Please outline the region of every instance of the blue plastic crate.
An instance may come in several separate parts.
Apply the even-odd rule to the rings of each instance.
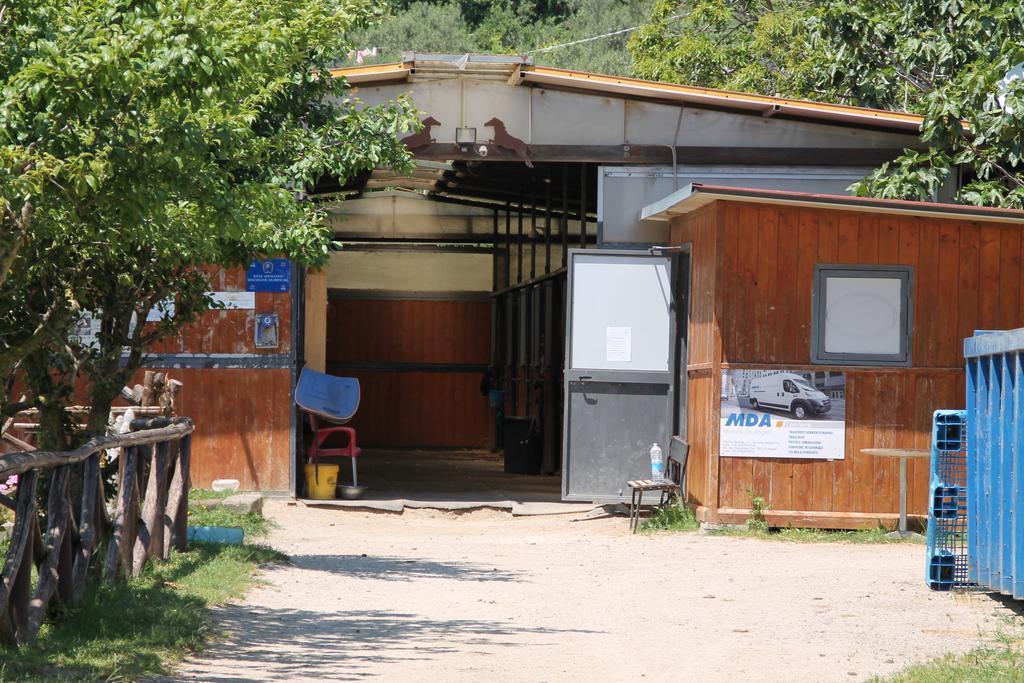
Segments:
[[[957,556],[947,553],[941,553],[930,556],[927,581],[929,586],[934,590],[950,590],[957,587]]]
[[[965,411],[944,410],[934,412],[933,421],[927,550],[926,583],[933,590],[950,590],[971,585],[968,575],[967,520],[967,454],[967,424]]]

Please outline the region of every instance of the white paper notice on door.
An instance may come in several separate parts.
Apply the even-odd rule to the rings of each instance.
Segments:
[[[606,361],[613,362],[631,362],[631,327],[606,327]]]

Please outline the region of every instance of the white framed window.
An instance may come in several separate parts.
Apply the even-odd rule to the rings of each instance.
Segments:
[[[816,265],[814,278],[811,359],[813,363],[836,365],[911,365],[910,344],[912,329],[913,269],[907,266],[843,265]]]

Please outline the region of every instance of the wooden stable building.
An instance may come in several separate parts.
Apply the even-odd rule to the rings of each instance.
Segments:
[[[410,450],[443,463],[452,452],[501,453],[504,419],[528,421],[542,472],[561,481],[563,500],[622,501],[626,481],[648,472],[650,445],[681,434],[691,445],[687,495],[708,522],[745,520],[752,494],[766,498],[778,523],[847,526],[891,524],[898,506],[895,461],[860,454],[863,447],[927,448],[930,411],[963,404],[960,340],[976,329],[1022,325],[1020,214],[939,204],[876,202],[843,196],[851,183],[916,145],[920,116],[761,96],[539,67],[522,57],[408,54],[401,63],[338,69],[368,106],[408,95],[423,113],[427,128],[405,139],[416,165],[408,176],[379,169],[342,182],[326,177],[309,194],[326,209],[338,249],[319,274],[291,269],[287,286],[243,299],[243,308],[208,313],[191,331],[155,350],[146,363],[183,381],[182,413],[195,416],[193,481],[203,487],[216,478],[238,478],[243,488],[302,493],[304,422],[292,403],[295,382],[303,366],[361,379],[362,401],[351,423],[368,453]],[[826,458],[745,457],[719,438],[727,404],[746,416],[767,382],[751,379],[766,372],[829,397],[830,411],[807,423],[842,415],[843,443]],[[868,286],[870,296],[908,297],[898,320],[875,341],[897,344],[896,353],[861,360],[815,325],[816,284],[838,274],[825,266],[889,267],[887,281]],[[235,303],[247,288],[246,272],[215,273],[213,289]],[[925,512],[927,465],[911,462],[910,512]],[[278,327],[274,346],[256,345],[254,336],[269,313]],[[935,202],[951,201],[958,189],[955,175],[936,192]],[[473,476],[453,465],[450,478]]]
[[[928,449],[934,410],[963,408],[965,402],[963,340],[978,329],[1006,329],[1024,326],[1024,287],[1021,264],[1024,253],[1024,212],[941,204],[892,201],[694,184],[645,209],[645,216],[669,221],[671,245],[685,246],[692,272],[686,361],[687,437],[691,445],[687,494],[706,522],[737,523],[748,518],[752,495],[764,497],[771,509],[767,516],[771,524],[839,528],[891,526],[899,509],[897,459],[863,454],[865,448]],[[723,371],[747,369],[804,373],[845,372],[845,439],[843,459],[724,457],[719,444],[724,412]],[[903,346],[892,359],[816,359],[823,320],[815,313],[822,297],[820,272],[834,266],[837,273],[892,276],[891,268],[910,274]],[[928,459],[910,460],[909,513],[927,515]],[[882,315],[870,306],[869,316]]]

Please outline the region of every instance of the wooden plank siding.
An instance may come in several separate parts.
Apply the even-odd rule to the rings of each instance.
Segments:
[[[329,373],[358,377],[361,384],[361,404],[350,425],[356,428],[361,445],[374,447],[487,448],[494,419],[486,398],[479,391],[481,372],[472,366],[486,366],[490,361],[490,329],[491,303],[487,300],[364,299],[344,297],[329,300],[327,320],[327,362]]]
[[[289,489],[291,404],[290,370],[286,368],[173,368],[157,369],[184,383],[178,413],[193,418],[196,428],[193,439],[191,474],[194,487],[209,487],[214,479],[225,478],[239,479],[242,490],[284,491]],[[210,310],[175,337],[166,339],[149,350],[150,354],[171,353],[205,354],[210,353],[243,354],[253,356],[288,354],[291,350],[291,293],[255,293],[255,310]],[[256,349],[254,342],[255,313],[277,313],[279,318],[279,347],[272,349]],[[245,270],[237,269],[209,269],[213,291],[245,291]],[[142,382],[142,370],[132,381]]]
[[[717,259],[718,241],[717,236],[722,229],[721,216],[711,208],[692,214],[685,236],[673,226],[673,243],[682,244],[689,243],[691,250],[691,271],[687,369],[688,415],[687,433],[690,446],[688,458],[687,500],[700,505],[716,506],[719,487],[719,460],[712,455],[717,451],[718,432],[717,414],[722,342],[716,322],[721,312],[714,310],[720,300],[715,294],[719,282]]]
[[[486,364],[490,363],[490,300],[443,300],[334,298],[329,301],[327,320],[327,364],[358,362],[391,363],[447,363]]]
[[[798,208],[718,200],[692,213],[671,219],[671,244],[691,244],[691,283],[688,429],[691,443],[690,500],[706,507],[709,519],[720,509],[726,517],[750,506],[750,494],[765,496],[776,512],[813,513],[808,519],[836,520],[846,513],[852,525],[876,523],[875,513],[890,519],[898,510],[898,460],[862,455],[863,448],[928,448],[933,410],[964,406],[962,340],[976,329],[1007,329],[1024,326],[1024,275],[1021,271],[1024,243],[1019,225],[933,219],[820,208]],[[720,370],[732,367],[845,371],[847,378],[845,459],[840,461],[742,458],[718,458]],[[811,365],[812,291],[815,264],[908,265],[914,268],[912,368]],[[923,459],[910,459],[909,513],[923,516],[927,511],[928,463]]]
[[[291,296],[290,292],[276,293],[256,292],[255,297],[255,310],[212,310],[205,313],[194,323],[184,328],[180,334],[166,339],[148,349],[148,353],[233,353],[256,354],[285,354],[291,351]],[[279,347],[274,349],[256,349],[254,345],[255,312],[279,314]],[[211,286],[214,291],[235,292],[245,292],[245,271],[241,269],[210,269]]]
[[[191,473],[193,486],[208,489],[215,478],[238,478],[242,490],[284,491],[289,489],[290,433],[290,369],[280,369],[173,369],[167,371],[171,377],[183,382],[179,413],[195,419]]]

